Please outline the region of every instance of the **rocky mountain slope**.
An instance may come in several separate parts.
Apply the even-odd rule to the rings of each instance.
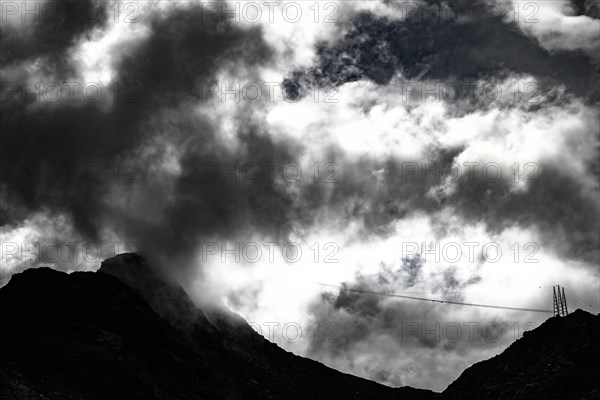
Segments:
[[[460,377],[443,392],[443,399],[477,400],[482,399],[509,400],[517,399],[540,400],[585,400],[600,399],[600,315],[593,315],[580,309],[564,317],[552,317],[534,330],[525,332],[524,337],[515,342],[501,354],[488,360],[475,364],[463,372]]]
[[[46,268],[32,269],[14,275],[8,284],[0,290],[0,399],[23,399],[183,400],[190,399],[376,399],[425,400],[437,397],[433,392],[408,388],[392,388],[336,371],[317,362],[297,356],[283,350],[254,332],[244,320],[223,310],[211,310],[206,313],[195,307],[181,288],[165,282],[136,254],[124,254],[104,262],[99,272],[79,272],[68,274]]]
[[[0,293],[0,399],[103,400],[273,399],[450,400],[556,399],[577,400],[600,399],[600,316],[578,310],[563,318],[552,317],[535,330],[528,332],[500,355],[471,366],[441,394],[407,387],[391,388],[328,368],[322,364],[287,352],[260,336],[240,317],[224,309],[198,309],[180,287],[172,283],[135,254],[124,254],[105,261],[98,272],[79,272],[68,274],[47,268],[31,269],[15,275]]]

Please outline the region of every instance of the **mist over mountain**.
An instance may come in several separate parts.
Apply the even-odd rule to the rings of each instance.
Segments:
[[[576,305],[596,314],[600,304],[600,0],[321,0],[310,1],[166,0],[114,1],[76,0],[0,1],[0,378],[6,399],[234,399],[541,398],[596,397],[592,364],[597,347],[596,316],[574,312],[566,318],[552,319],[551,291],[555,284],[565,288],[570,310]],[[540,327],[514,343],[531,326]],[[487,326],[499,335],[490,341]]]
[[[30,269],[14,275],[6,286],[0,289],[0,316],[2,323],[0,334],[0,398],[7,399],[305,399],[392,399],[403,400],[462,399],[597,399],[600,394],[600,370],[593,368],[600,356],[600,317],[578,310],[564,318],[552,318],[517,341],[500,355],[470,367],[441,394],[407,387],[392,388],[333,370],[317,362],[288,353],[259,335],[240,317],[223,308],[210,307],[206,309],[196,307],[181,288],[164,277],[137,254],[123,254],[103,262],[99,272],[76,272],[68,274],[47,268]]]
[[[395,389],[333,370],[315,361],[296,356],[281,349],[258,334],[240,317],[224,310],[211,310],[207,314],[193,305],[182,289],[155,276],[141,257],[127,253],[107,261],[97,273],[77,272],[69,274],[46,268],[33,269],[14,275],[10,282],[0,290],[0,316],[3,322],[0,334],[0,374],[2,399],[281,399],[361,399],[365,398],[423,400],[436,398],[433,392],[408,388]]]

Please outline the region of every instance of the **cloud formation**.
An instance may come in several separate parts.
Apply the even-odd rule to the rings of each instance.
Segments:
[[[548,302],[538,289],[562,280],[583,297],[597,301],[599,252],[598,67],[597,8],[588,1],[574,6],[557,2],[540,7],[536,25],[507,14],[484,18],[469,16],[466,3],[457,1],[447,18],[438,18],[442,3],[358,2],[339,4],[318,14],[306,7],[299,22],[223,18],[200,3],[142,2],[134,10],[135,22],[114,21],[114,10],[93,2],[65,3],[91,17],[37,22],[15,16],[2,25],[0,64],[2,79],[0,220],[3,243],[59,242],[130,243],[183,283],[201,301],[222,301],[250,320],[334,323],[344,340],[332,343],[303,341],[296,344],[274,339],[291,351],[312,357],[343,370],[390,384],[443,389],[467,365],[502,350],[511,340],[487,341],[479,329],[473,338],[454,341],[409,335],[404,330],[411,323],[496,322],[505,328],[515,321],[515,315],[436,307],[322,288],[309,282],[321,281],[365,290],[417,291],[440,298],[541,307]],[[425,261],[407,258],[399,251],[403,243],[451,242],[499,243],[506,252],[497,264],[483,258],[479,249],[473,262]],[[237,262],[230,257],[202,261],[203,243],[245,244],[253,242],[299,243],[305,252],[301,261]],[[67,269],[95,269],[98,263],[42,257],[35,262],[24,262],[12,248],[3,247],[2,283],[21,268],[44,263]],[[327,243],[338,245],[338,263],[326,265],[311,258],[317,241],[322,255]],[[534,243],[539,264],[515,263],[514,243],[526,255],[524,244]],[[276,88],[284,98],[248,97],[255,88]],[[335,23],[323,21],[330,14]]]

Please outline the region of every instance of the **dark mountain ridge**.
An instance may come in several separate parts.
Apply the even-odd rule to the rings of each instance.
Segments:
[[[600,399],[600,374],[595,367],[600,357],[600,317],[579,310],[563,318],[552,318],[516,342],[500,355],[471,366],[441,394],[407,387],[391,388],[328,368],[322,364],[287,352],[260,336],[240,317],[224,309],[196,307],[181,287],[169,281],[137,254],[123,254],[104,261],[98,272],[77,272],[69,274],[46,268],[32,269],[14,275],[6,286],[0,289],[0,399],[164,399],[168,400],[207,399],[394,399],[398,400],[463,399]]]
[[[181,288],[165,281],[137,254],[124,254],[105,261],[98,272],[76,272],[69,274],[46,268],[30,269],[13,276],[7,285],[0,290],[0,344],[0,399],[104,399],[108,400],[143,399],[179,400],[190,399],[393,399],[423,400],[436,398],[435,392],[410,388],[392,388],[334,370],[314,361],[288,353],[259,335],[240,317],[222,310],[210,310],[207,314],[195,307]]]
[[[564,317],[551,317],[533,331],[524,331],[524,337],[516,341],[502,353],[490,359],[475,364],[463,372],[460,377],[443,392],[443,399],[485,399],[508,400],[516,399],[547,400],[562,400],[566,399],[583,400],[600,399],[600,315],[593,315],[581,310],[577,310]]]

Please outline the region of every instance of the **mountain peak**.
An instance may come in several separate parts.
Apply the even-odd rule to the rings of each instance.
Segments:
[[[134,284],[135,282],[144,281],[152,277],[156,278],[156,271],[150,265],[144,257],[138,253],[122,253],[103,261],[98,272],[107,273],[116,277],[129,284]]]
[[[171,282],[163,281],[139,254],[124,254],[105,261],[99,272],[76,272],[69,274],[44,268],[31,270],[15,275],[7,285],[0,289],[0,312],[4,329],[0,329],[0,398],[15,399],[31,398],[90,399],[95,400],[116,399],[171,400],[214,399],[321,399],[325,400],[376,399],[429,400],[438,397],[434,392],[409,388],[391,388],[329,368],[317,362],[288,353],[256,333],[246,324],[230,324],[226,315],[216,327],[208,322],[201,309],[195,307],[183,289]]]
[[[524,333],[523,337],[513,343],[502,353],[490,359],[475,364],[469,368],[443,392],[443,399],[524,399],[555,400],[574,399],[580,400],[600,398],[600,374],[597,367],[597,361],[600,357],[600,316],[578,309],[563,317],[552,317],[535,329]]]
[[[471,366],[441,394],[407,387],[394,389],[331,369],[317,362],[288,353],[253,331],[240,316],[197,308],[181,287],[166,279],[139,254],[127,253],[106,260],[98,272],[77,272],[68,274],[46,268],[30,269],[14,275],[9,283],[0,290],[0,313],[4,328],[0,332],[0,398],[42,398],[50,393],[57,398],[80,398],[104,400],[109,398],[190,400],[195,398],[234,399],[371,399],[434,400],[525,399],[533,400],[600,399],[600,374],[595,366],[600,356],[600,316],[577,310],[564,317],[553,317],[515,342],[501,354]]]

